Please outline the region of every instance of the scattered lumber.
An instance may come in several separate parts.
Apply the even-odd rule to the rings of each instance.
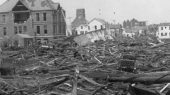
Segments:
[[[4,53],[7,57],[3,57],[3,61],[0,68],[1,77],[3,81],[0,81],[2,89],[0,90],[0,94],[5,95],[140,95],[139,93],[144,93],[141,95],[159,95],[168,93],[168,87],[164,88],[164,89],[161,93],[157,93],[160,89],[156,87],[152,87],[152,89],[143,88],[138,85],[132,86],[132,84],[142,84],[148,86],[155,84],[159,84],[158,87],[163,89],[162,84],[170,82],[170,73],[169,60],[170,54],[169,43],[157,43],[157,41],[153,41],[149,36],[140,36],[142,37],[126,38],[118,37],[111,40],[101,41],[96,41],[96,42],[81,46],[79,46],[74,42],[73,38],[67,38],[59,42],[53,42],[52,45],[53,48],[49,49],[44,49],[39,46],[34,46],[27,49],[23,49],[19,51],[9,55]],[[14,73],[7,73],[12,71],[11,66],[13,69]],[[29,53],[32,56],[28,56]],[[12,60],[10,62],[9,58]]]

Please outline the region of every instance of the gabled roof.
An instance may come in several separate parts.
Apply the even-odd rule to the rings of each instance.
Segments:
[[[81,25],[87,25],[88,21],[84,18],[76,18],[71,24],[73,29],[80,26]]]
[[[160,23],[159,27],[160,26],[170,26],[170,23]]]
[[[51,0],[7,0],[1,5],[0,6],[0,12],[8,12],[12,11],[13,7],[20,1],[29,9],[33,11],[38,10],[57,10],[59,6],[59,3],[55,3]]]
[[[100,18],[96,18],[92,19],[89,23],[90,23],[95,20],[100,22],[100,23],[104,24],[108,23],[106,21]]]
[[[109,27],[111,29],[118,29],[122,28],[121,24],[110,24]]]

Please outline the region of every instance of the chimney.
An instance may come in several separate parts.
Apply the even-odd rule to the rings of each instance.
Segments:
[[[84,18],[85,20],[85,9],[77,9],[76,12],[76,18]]]

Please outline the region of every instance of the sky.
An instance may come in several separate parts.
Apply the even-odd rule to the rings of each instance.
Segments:
[[[76,14],[76,9],[83,8],[85,9],[86,13],[86,19],[89,21],[94,18],[101,18],[106,20],[107,21],[111,22],[122,23],[124,20],[131,19],[135,18],[140,21],[147,21],[147,23],[151,24],[156,23],[156,24],[164,22],[170,22],[170,0],[52,0],[55,2],[59,2],[61,5],[66,11],[67,20],[71,22],[75,18]],[[6,0],[0,0],[0,4],[1,4]]]

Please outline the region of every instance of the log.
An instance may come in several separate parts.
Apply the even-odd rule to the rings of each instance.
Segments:
[[[159,72],[155,72],[140,74],[134,74],[117,71],[113,72],[96,71],[94,71],[92,72],[87,74],[85,74],[85,76],[89,76],[91,78],[95,79],[106,80],[106,79],[110,82],[118,82],[133,83],[139,82],[140,83],[147,83],[151,84],[164,83],[169,83],[170,81],[170,73],[169,71]]]

